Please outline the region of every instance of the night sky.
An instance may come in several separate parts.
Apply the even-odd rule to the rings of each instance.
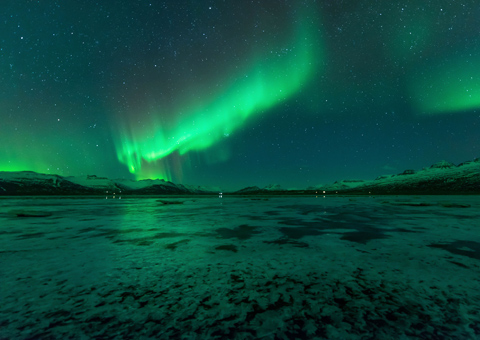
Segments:
[[[99,1],[7,0],[0,4],[0,171],[29,170],[66,176],[94,174],[111,178],[161,178],[179,183],[222,187],[226,190],[277,183],[286,188],[304,188],[343,179],[373,179],[378,175],[399,173],[406,169],[418,169],[444,159],[456,163],[480,157],[480,6],[477,0],[377,1],[189,0],[154,1],[134,0]]]

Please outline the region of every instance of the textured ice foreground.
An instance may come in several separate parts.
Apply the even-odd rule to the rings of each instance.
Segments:
[[[477,196],[455,197],[408,197],[276,197],[265,199],[236,197],[179,199],[184,204],[164,204],[153,198],[123,199],[77,198],[0,198],[0,339],[147,339],[151,338],[218,339],[410,339],[480,339],[480,200]],[[19,218],[17,211],[28,212]]]

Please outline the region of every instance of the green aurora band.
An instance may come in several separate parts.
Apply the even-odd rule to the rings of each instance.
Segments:
[[[222,93],[218,93],[214,99],[187,111],[177,123],[171,128],[159,124],[154,119],[151,123],[151,131],[139,131],[127,126],[114,138],[118,160],[127,166],[129,171],[138,179],[142,179],[155,177],[170,180],[170,167],[166,164],[158,161],[164,161],[167,156],[175,152],[182,155],[192,151],[204,150],[219,142],[242,125],[253,116],[275,106],[291,97],[307,84],[316,73],[323,59],[324,49],[317,22],[312,23],[312,19],[302,18],[297,23],[290,49],[275,53],[271,53],[265,58],[256,60],[247,71],[239,75]]]
[[[433,114],[452,113],[470,110],[480,108],[480,54],[477,50],[473,52],[454,57],[447,61],[443,60],[434,64],[430,62],[422,68],[422,72],[410,78],[410,92],[413,99],[413,103],[418,111],[424,114]]]

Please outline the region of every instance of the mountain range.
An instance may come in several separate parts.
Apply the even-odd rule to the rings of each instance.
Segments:
[[[257,187],[250,187],[242,189],[235,193],[240,194],[313,194],[317,195],[330,194],[375,194],[379,195],[400,194],[480,194],[480,157],[472,161],[467,161],[457,165],[447,161],[441,161],[434,164],[429,167],[417,171],[410,169],[406,170],[399,174],[380,176],[373,180],[349,179],[341,180],[337,181],[332,184],[309,187],[304,190],[286,190],[282,189],[277,185],[270,185],[261,189]]]
[[[110,196],[133,195],[160,195],[169,194],[178,195],[209,194],[218,193],[218,189],[178,184],[160,179],[151,180],[151,179],[137,181],[126,179],[109,179],[105,177],[98,177],[94,175],[90,175],[77,177],[66,177],[50,174],[43,174],[30,171],[22,171],[18,172],[0,172],[0,195],[103,195]]]
[[[457,165],[447,161],[442,161],[420,170],[406,170],[400,174],[380,176],[373,180],[340,180],[328,185],[309,187],[303,190],[284,190],[277,184],[272,184],[262,188],[255,186],[248,187],[228,194],[247,195],[297,195],[306,194],[310,195],[351,194],[480,194],[480,157],[472,161],[468,161]],[[178,184],[159,179],[150,179],[137,181],[125,179],[110,179],[93,175],[74,177],[66,177],[50,174],[43,174],[30,171],[10,172],[2,171],[0,175],[0,195],[6,196],[25,195],[102,195],[111,196],[134,195],[184,195],[217,194],[220,189]]]

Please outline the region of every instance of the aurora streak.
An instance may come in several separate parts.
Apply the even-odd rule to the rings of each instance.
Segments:
[[[214,99],[191,108],[173,127],[162,126],[153,119],[151,127],[147,129],[133,129],[126,124],[115,141],[118,160],[127,166],[129,171],[139,179],[157,177],[170,180],[170,168],[168,164],[159,164],[168,156],[175,152],[182,156],[191,151],[204,150],[219,142],[248,121],[251,117],[287,100],[308,83],[311,77],[316,73],[323,58],[323,47],[316,25],[298,24],[292,41],[288,50],[279,48],[265,57],[257,59],[248,70],[238,75],[223,92],[217,94]],[[146,164],[154,164],[154,171],[144,169]],[[305,22],[299,19],[299,23]]]
[[[425,67],[426,71],[422,77],[415,76],[411,81],[411,93],[418,111],[427,114],[453,113],[480,108],[480,53],[474,50],[467,54],[457,56],[446,62],[445,61],[439,62],[430,67]]]

